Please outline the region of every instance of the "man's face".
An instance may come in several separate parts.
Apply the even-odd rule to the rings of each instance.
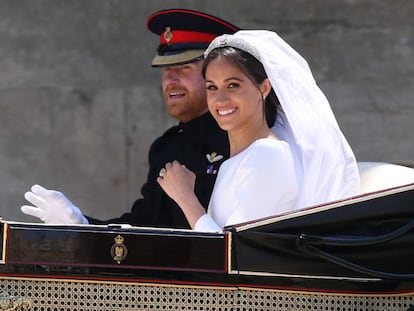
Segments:
[[[208,111],[206,97],[205,82],[201,74],[202,61],[198,61],[198,62],[176,66],[168,67],[163,68],[162,83],[163,93],[168,113],[173,117],[182,122],[187,122],[195,118]]]

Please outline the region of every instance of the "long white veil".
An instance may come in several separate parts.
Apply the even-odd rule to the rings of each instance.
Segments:
[[[251,54],[259,60],[263,65],[282,107],[282,111],[278,111],[278,118],[272,130],[277,136],[290,144],[299,167],[299,171],[303,184],[303,192],[299,197],[298,207],[310,206],[359,194],[359,175],[354,154],[339,127],[327,99],[316,83],[307,62],[299,54],[274,32],[263,30],[242,30],[232,35],[222,35],[213,40],[205,53],[206,56],[212,49],[225,46],[230,46],[241,49]]]

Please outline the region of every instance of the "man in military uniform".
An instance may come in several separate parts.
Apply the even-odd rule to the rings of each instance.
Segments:
[[[163,68],[162,83],[163,93],[168,113],[179,121],[178,125],[169,129],[152,144],[149,153],[149,170],[146,182],[141,189],[142,198],[135,201],[130,212],[124,214],[118,218],[102,221],[86,216],[60,192],[46,189],[36,184],[24,196],[35,206],[22,206],[22,212],[39,218],[46,223],[64,223],[68,224],[85,223],[98,224],[119,223],[142,226],[181,228],[190,228],[188,223],[180,208],[176,204],[161,188],[156,181],[159,171],[168,162],[177,160],[197,174],[195,192],[203,206],[207,208],[219,166],[229,155],[227,134],[219,128],[207,108],[205,85],[201,75],[203,52],[216,36],[226,33],[234,33],[239,28],[219,18],[200,12],[181,9],[170,9],[154,13],[146,20],[149,30],[160,36],[160,44],[151,66]]]

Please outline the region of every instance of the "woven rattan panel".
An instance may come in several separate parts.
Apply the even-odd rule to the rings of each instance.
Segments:
[[[414,302],[414,295],[400,296],[342,296],[329,294],[301,293],[292,293],[268,291],[260,291],[240,290],[238,293],[239,300],[237,310],[287,310],[291,311],[295,310],[302,311],[320,310],[329,311],[383,311],[407,311]]]
[[[345,296],[267,291],[253,290],[217,288],[161,286],[152,286],[140,284],[105,283],[76,281],[16,279],[0,279],[0,292],[5,293],[17,301],[30,301],[31,305],[30,310],[61,310],[94,310],[98,311],[127,310],[213,310],[217,311],[226,310],[276,310],[313,311],[317,310],[332,311],[378,311],[382,310],[393,311],[407,311],[414,302],[414,295],[400,296]],[[0,306],[0,310],[29,310],[23,308],[7,309],[4,300]]]

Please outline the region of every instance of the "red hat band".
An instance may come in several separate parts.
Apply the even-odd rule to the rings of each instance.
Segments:
[[[200,43],[204,43],[208,44],[218,35],[202,32],[182,30],[172,30],[168,26],[165,31],[161,33],[160,40],[160,44],[164,44],[187,43],[194,42]]]

